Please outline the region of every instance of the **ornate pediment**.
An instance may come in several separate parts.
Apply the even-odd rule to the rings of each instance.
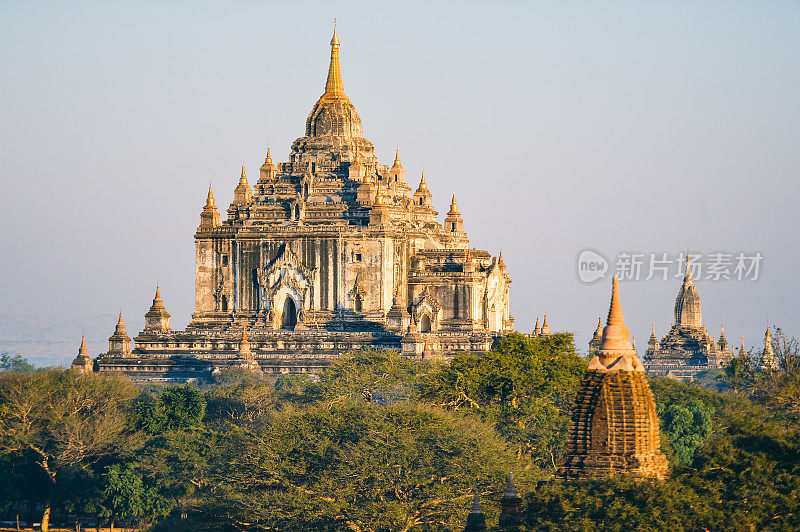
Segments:
[[[313,284],[317,270],[307,268],[287,242],[276,257],[265,267],[259,270],[258,275],[260,285],[266,288],[267,294],[270,298],[284,285],[291,287],[294,291],[304,299],[308,290]]]
[[[418,297],[414,301],[412,305],[412,314],[415,321],[418,321],[421,316],[428,314],[432,320],[438,318],[438,316],[441,306],[436,299],[430,292],[428,287],[426,286]]]

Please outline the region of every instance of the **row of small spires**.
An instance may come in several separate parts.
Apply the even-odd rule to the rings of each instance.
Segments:
[[[239,181],[236,188],[245,187],[249,189],[249,185],[246,176],[245,166],[243,164]],[[216,207],[211,184],[209,184],[209,189],[207,197],[206,207]],[[449,214],[459,214],[456,198],[454,193],[452,196]],[[421,175],[421,179],[418,187],[417,192],[428,191],[423,169]],[[270,147],[267,147],[267,153],[264,165],[275,169],[271,156]],[[396,148],[396,156],[392,168],[402,168],[402,164],[399,157],[399,148]],[[356,165],[360,165],[360,156],[357,151],[355,158],[352,164]]]
[[[771,333],[768,327],[765,334],[764,344],[765,344],[762,356],[772,357],[774,363],[774,350],[771,341]],[[725,335],[724,322],[721,326],[721,333],[719,338],[716,342],[720,349],[726,349],[728,345]],[[657,346],[658,342],[655,332],[655,324],[651,321],[651,333],[648,344],[648,348]],[[603,329],[601,317],[598,317],[598,325],[593,337],[594,340],[598,340],[601,338]],[[742,356],[746,355],[747,351],[745,347],[744,336],[742,336],[738,356]],[[635,337],[632,337],[632,346],[635,351],[636,348]],[[537,327],[538,325],[538,317],[537,319]],[[730,351],[733,352],[733,347]]]
[[[544,313],[544,319],[543,324],[540,328],[538,315],[537,317],[534,329],[533,336],[545,336],[550,334],[550,329],[548,325],[547,319],[547,315]],[[499,262],[501,265],[503,264],[502,259],[502,253],[501,251]]]

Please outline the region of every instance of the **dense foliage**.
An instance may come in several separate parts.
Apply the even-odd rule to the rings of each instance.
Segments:
[[[662,483],[622,477],[564,484],[553,480],[554,468],[563,455],[571,407],[587,362],[575,352],[571,335],[557,334],[540,340],[510,334],[484,356],[459,355],[448,365],[408,359],[391,352],[363,351],[337,359],[319,378],[293,373],[269,383],[240,368],[221,373],[212,384],[136,387],[118,378],[63,371],[10,369],[0,373],[0,511],[12,516],[22,501],[124,524],[150,524],[152,530],[457,530],[463,528],[475,486],[479,489],[489,524],[496,524],[506,473],[513,469],[524,501],[522,518],[525,528],[537,530],[681,530],[800,529],[800,441],[798,395],[800,376],[796,343],[776,333],[780,371],[763,372],[748,359],[738,359],[725,368],[716,384],[723,392],[663,379],[650,379],[661,421],[662,447],[671,463],[671,477]]]

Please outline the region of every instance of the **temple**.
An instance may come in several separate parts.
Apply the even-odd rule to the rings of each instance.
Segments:
[[[764,348],[761,354],[760,361],[760,369],[763,371],[774,371],[779,370],[772,343],[772,337],[769,328],[767,328],[764,341]]]
[[[606,324],[603,330],[600,346],[590,362],[581,384],[572,413],[566,455],[556,472],[556,478],[566,480],[627,473],[642,476],[661,478],[667,475],[668,463],[660,448],[659,422],[653,397],[644,373],[644,368],[629,340],[629,330],[625,325],[619,296],[618,281],[614,276],[611,303]]]
[[[702,312],[699,295],[693,282],[688,254],[683,282],[676,299],[674,310],[674,322],[667,334],[659,343],[656,338],[654,323],[644,358],[644,365],[648,374],[667,376],[681,380],[690,381],[695,379],[699,373],[720,367],[733,357],[733,351],[726,338],[723,324],[718,342],[709,335],[702,321]]]
[[[107,353],[99,357],[99,372],[121,372],[137,380],[188,380],[206,377],[226,367],[246,367],[265,374],[317,372],[342,353],[352,349],[381,348],[397,350],[408,356],[446,358],[458,352],[484,352],[496,337],[514,329],[509,309],[510,276],[502,258],[471,247],[455,195],[441,224],[423,173],[415,190],[410,187],[397,149],[392,165],[379,163],[373,144],[363,136],[361,119],[344,91],[340,66],[340,45],[335,29],[330,45],[330,64],[324,91],[307,117],[304,135],[292,143],[288,162],[274,163],[269,149],[252,186],[243,167],[224,221],[210,187],[195,236],[195,310],[185,331],[173,331],[158,288],[143,329],[135,338],[132,350],[121,317]]]

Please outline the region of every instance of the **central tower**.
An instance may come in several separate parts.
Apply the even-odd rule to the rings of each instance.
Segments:
[[[292,163],[308,163],[340,169],[342,164],[355,161],[357,154],[363,163],[374,163],[374,145],[363,137],[362,122],[354,106],[345,94],[342,80],[339,55],[340,45],[335,28],[330,44],[331,48],[330,64],[324,92],[315,104],[306,121],[305,136],[297,139],[292,145],[290,159]]]
[[[335,30],[330,43],[330,63],[324,90],[306,119],[305,135],[292,143],[288,162],[274,163],[269,147],[255,184],[251,187],[244,167],[232,180],[233,200],[223,221],[210,189],[195,234],[195,310],[186,331],[172,331],[159,293],[148,316],[148,326],[136,338],[134,351],[110,351],[99,366],[109,371],[122,369],[136,378],[147,367],[147,378],[165,378],[164,373],[197,372],[198,365],[210,371],[222,367],[239,367],[252,358],[266,374],[317,371],[337,355],[352,349],[377,348],[398,350],[409,356],[446,357],[460,351],[482,352],[490,348],[493,337],[514,329],[509,310],[510,277],[503,259],[470,247],[461,210],[454,195],[443,226],[424,176],[413,194],[397,149],[392,165],[379,163],[372,143],[363,137],[362,121],[344,90],[340,64],[340,43]]]

